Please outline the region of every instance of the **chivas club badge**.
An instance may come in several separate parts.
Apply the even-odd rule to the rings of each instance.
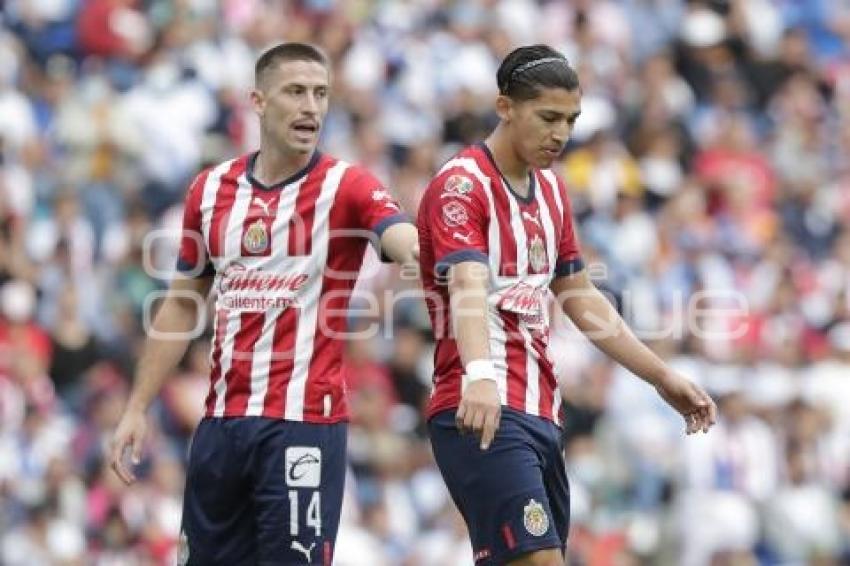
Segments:
[[[537,537],[542,536],[547,532],[549,524],[549,520],[543,505],[532,498],[524,508],[523,522],[526,529],[530,534]]]
[[[269,247],[269,237],[267,225],[262,219],[258,219],[248,227],[243,237],[243,246],[250,254],[261,254]]]
[[[538,273],[546,270],[548,261],[544,244],[539,235],[535,235],[531,241],[528,252],[529,262],[533,270]]]

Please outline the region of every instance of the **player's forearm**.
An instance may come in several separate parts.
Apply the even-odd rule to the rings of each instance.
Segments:
[[[449,284],[449,291],[451,303],[452,326],[462,363],[465,367],[470,361],[490,359],[488,319],[487,288],[483,278],[486,273],[486,267],[473,263],[461,263],[452,268]]]
[[[127,407],[131,411],[145,412],[149,405],[158,394],[168,376],[174,371],[187,349],[190,339],[189,335],[196,325],[198,311],[196,302],[168,296],[157,314],[152,325],[154,331],[146,340],[143,353],[137,365],[133,387]],[[156,334],[168,335],[165,337],[155,337]]]
[[[414,225],[408,222],[401,222],[388,227],[381,237],[381,246],[384,253],[395,262],[401,265],[406,265],[416,262],[415,250],[418,245],[418,233]]]
[[[577,296],[567,297],[561,301],[563,310],[581,332],[593,342],[596,347],[626,368],[649,383],[654,385],[662,379],[666,371],[666,366],[663,361],[636,337],[611,304],[596,288],[592,286]]]

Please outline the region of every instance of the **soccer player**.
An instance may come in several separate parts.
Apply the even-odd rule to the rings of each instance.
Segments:
[[[291,42],[271,48],[257,60],[251,101],[261,123],[260,151],[225,162],[199,173],[187,192],[178,270],[186,275],[176,277],[156,317],[137,369],[135,383],[111,447],[111,466],[128,485],[135,477],[124,457],[129,447],[133,463],[139,463],[146,432],[145,411],[187,348],[188,336],[197,319],[196,297],[206,297],[213,286],[217,290],[210,382],[205,415],[194,436],[188,467],[184,500],[180,555],[181,563],[211,565],[261,564],[331,564],[340,515],[346,455],[346,401],[341,366],[346,308],[369,241],[373,238],[386,256],[400,263],[415,262],[416,230],[381,184],[367,170],[322,154],[316,148],[328,105],[330,72],[328,60],[315,46]]]
[[[499,94],[495,105],[501,122],[483,143],[466,148],[445,164],[427,188],[419,212],[420,267],[436,340],[434,389],[428,409],[429,431],[436,460],[453,498],[468,525],[476,564],[562,565],[568,527],[569,499],[558,417],[561,400],[548,349],[547,297],[551,289],[564,312],[601,350],[655,387],[662,397],[685,418],[688,433],[707,431],[716,419],[716,406],[704,391],[668,367],[633,335],[608,301],[594,287],[583,266],[566,188],[549,167],[561,152],[580,113],[581,93],[577,76],[564,57],[544,44],[518,48],[506,57],[497,72]]]

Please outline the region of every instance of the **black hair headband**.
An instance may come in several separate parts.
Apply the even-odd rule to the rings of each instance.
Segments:
[[[505,84],[503,85],[502,92],[506,92],[510,84],[521,74],[540,65],[555,62],[561,63],[568,66],[568,63],[566,59],[562,57],[546,57],[527,62],[515,68],[511,73]]]
[[[513,81],[519,74],[543,64],[554,62],[559,62],[565,64],[567,64],[566,60],[561,57],[546,57],[528,62],[514,69],[510,76]]]

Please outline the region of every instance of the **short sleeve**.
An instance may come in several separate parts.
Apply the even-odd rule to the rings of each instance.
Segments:
[[[584,270],[584,263],[581,256],[581,252],[573,221],[572,208],[566,189],[562,181],[558,178],[558,188],[563,206],[563,226],[558,247],[558,255],[556,263],[555,272],[555,276],[569,276]]]
[[[420,226],[428,225],[435,264],[435,271],[438,276],[445,275],[451,265],[467,261],[475,261],[488,264],[488,244],[487,234],[489,222],[487,198],[479,181],[473,177],[464,168],[456,167],[447,169],[432,180],[424,197],[418,219]]]
[[[206,244],[203,237],[201,222],[201,202],[205,183],[209,171],[207,170],[198,175],[192,182],[185,198],[183,220],[177,263],[177,271],[188,277],[206,277],[214,274],[214,269],[207,252]]]
[[[344,205],[349,207],[349,217],[353,228],[358,228],[372,231],[380,238],[385,230],[394,224],[402,222],[411,222],[410,218],[402,210],[395,198],[374,176],[363,168],[354,166],[346,174],[342,188],[345,192],[343,201]]]

